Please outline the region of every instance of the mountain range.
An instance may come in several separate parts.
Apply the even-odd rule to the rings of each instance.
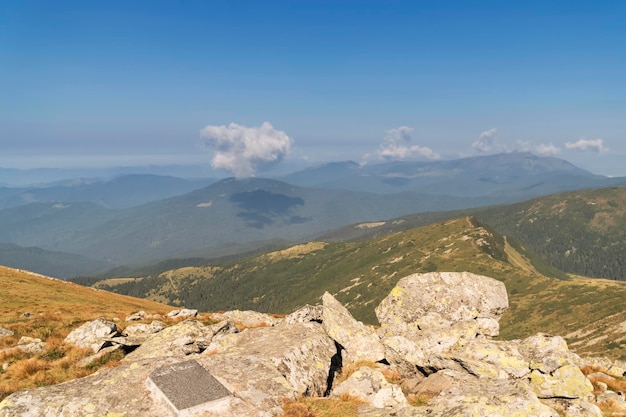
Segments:
[[[126,176],[106,181],[67,183],[21,189],[5,188],[0,190],[0,201],[6,208],[0,211],[0,241],[13,244],[0,251],[12,250],[13,255],[3,257],[16,260],[10,266],[33,269],[37,272],[63,277],[76,276],[77,268],[67,266],[67,258],[60,260],[55,268],[44,266],[40,258],[45,255],[47,264],[63,253],[76,257],[76,261],[89,266],[88,259],[96,259],[91,268],[81,269],[79,275],[97,273],[110,266],[149,264],[170,258],[211,258],[253,251],[266,247],[306,241],[340,227],[357,223],[381,221],[415,213],[438,212],[515,202],[542,195],[571,190],[626,184],[626,178],[610,178],[594,175],[559,159],[535,156],[527,153],[510,153],[448,161],[420,162],[395,162],[361,166],[352,162],[335,163],[309,169],[278,179],[259,178],[214,180],[189,180],[160,176]]]

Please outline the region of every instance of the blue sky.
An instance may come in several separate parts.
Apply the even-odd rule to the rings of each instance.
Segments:
[[[370,163],[387,159],[442,159],[522,149],[566,159],[583,168],[605,175],[626,175],[626,2],[622,1],[518,1],[124,1],[7,1],[0,3],[0,167],[138,165],[148,163],[204,163],[245,175],[262,175],[263,167],[276,166],[295,168],[326,161],[351,160]]]

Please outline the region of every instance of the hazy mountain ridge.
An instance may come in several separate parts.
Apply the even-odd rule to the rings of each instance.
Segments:
[[[359,165],[351,161],[327,164],[295,173],[281,178],[284,181],[298,185],[336,189],[344,189],[382,193],[396,193],[402,191],[420,192],[426,194],[477,197],[500,196],[502,202],[510,201],[575,189],[606,186],[623,183],[626,179],[612,179],[594,174],[579,168],[564,160],[551,157],[541,157],[525,152],[515,152],[483,156],[468,157],[455,160],[425,161],[397,161],[375,164]]]
[[[114,266],[104,261],[79,255],[57,252],[47,251],[37,247],[23,247],[10,243],[0,243],[0,264],[8,267],[28,270],[34,272],[57,277],[66,277],[86,275],[93,275],[108,270]]]
[[[96,203],[70,202],[36,203],[0,210],[0,242],[10,242],[23,247],[39,247],[47,251],[70,253],[93,258],[120,266],[125,264],[133,266],[170,258],[197,257],[215,257],[247,252],[265,246],[264,242],[302,242],[349,224],[384,220],[410,214],[461,209],[519,201],[537,195],[547,194],[566,188],[595,187],[600,184],[624,182],[624,179],[595,176],[560,159],[539,157],[525,153],[512,153],[446,161],[424,162],[397,162],[360,166],[354,163],[334,163],[293,174],[301,181],[315,182],[321,179],[334,188],[303,187],[271,179],[254,178],[222,180],[184,194],[124,209],[108,209]],[[109,204],[142,200],[159,193],[181,192],[179,183],[191,188],[199,183],[174,178],[137,175],[124,177],[99,185],[79,181],[80,192],[73,196],[94,197],[89,187],[96,187],[100,194],[109,196]],[[342,181],[351,182],[369,192],[340,190]],[[430,194],[409,189],[419,182]],[[33,266],[42,262],[31,251]],[[381,194],[380,183],[386,187]],[[154,190],[164,184],[162,190]]]
[[[22,246],[37,246],[45,249],[100,257],[118,264],[138,262],[175,257],[181,254],[223,245],[244,244],[255,241],[278,239],[301,241],[333,228],[356,222],[393,217],[417,211],[432,210],[442,206],[449,209],[479,204],[479,200],[443,197],[432,197],[415,194],[399,194],[391,197],[377,194],[305,188],[267,179],[250,178],[242,180],[227,179],[184,195],[122,210],[111,210],[97,205],[85,203],[38,203],[0,211],[0,241],[12,242]]]
[[[202,179],[183,179],[174,177],[142,174],[133,174],[116,177],[108,180],[92,179],[80,179],[63,181],[59,183],[47,184],[35,187],[0,187],[0,209],[20,206],[32,203],[42,203],[59,202],[68,203],[89,202],[109,208],[127,208],[183,194],[208,185],[217,181],[217,179],[208,178]]]

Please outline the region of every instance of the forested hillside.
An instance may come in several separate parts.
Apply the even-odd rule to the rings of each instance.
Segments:
[[[568,340],[582,352],[612,352],[617,356],[626,355],[626,341],[612,333],[626,317],[622,307],[626,294],[626,285],[603,280],[555,279],[539,273],[528,256],[516,250],[499,235],[488,230],[469,216],[364,241],[344,242],[313,242],[233,262],[202,267],[186,267],[133,280],[103,281],[98,287],[135,296],[150,298],[171,304],[211,311],[240,309],[279,313],[288,313],[305,304],[317,304],[325,290],[331,292],[360,320],[375,324],[374,308],[401,277],[417,272],[444,271],[467,271],[493,277],[504,282],[508,289],[511,309],[503,318],[502,335],[507,338],[522,338],[541,331],[557,334],[573,334]],[[591,326],[582,336],[574,333],[586,326]],[[611,335],[591,341],[602,334]]]
[[[617,280],[626,280],[626,187],[579,191],[544,197],[521,203],[476,211],[475,216],[502,234],[514,237],[527,246],[553,266],[565,272],[592,277],[599,277]]]
[[[557,194],[509,205],[493,206],[447,212],[413,214],[384,222],[350,225],[325,234],[319,239],[334,241],[345,241],[372,238],[465,215],[472,215],[501,234],[507,236],[512,243],[518,242],[553,267],[565,272],[578,275],[626,281],[626,203],[626,186],[599,189],[579,191]]]

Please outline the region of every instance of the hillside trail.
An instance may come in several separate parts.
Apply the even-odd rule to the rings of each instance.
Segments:
[[[505,246],[505,252],[508,258],[510,263],[514,266],[528,272],[535,273],[541,275],[532,265],[530,261],[509,244],[508,240],[506,236],[504,236]]]

